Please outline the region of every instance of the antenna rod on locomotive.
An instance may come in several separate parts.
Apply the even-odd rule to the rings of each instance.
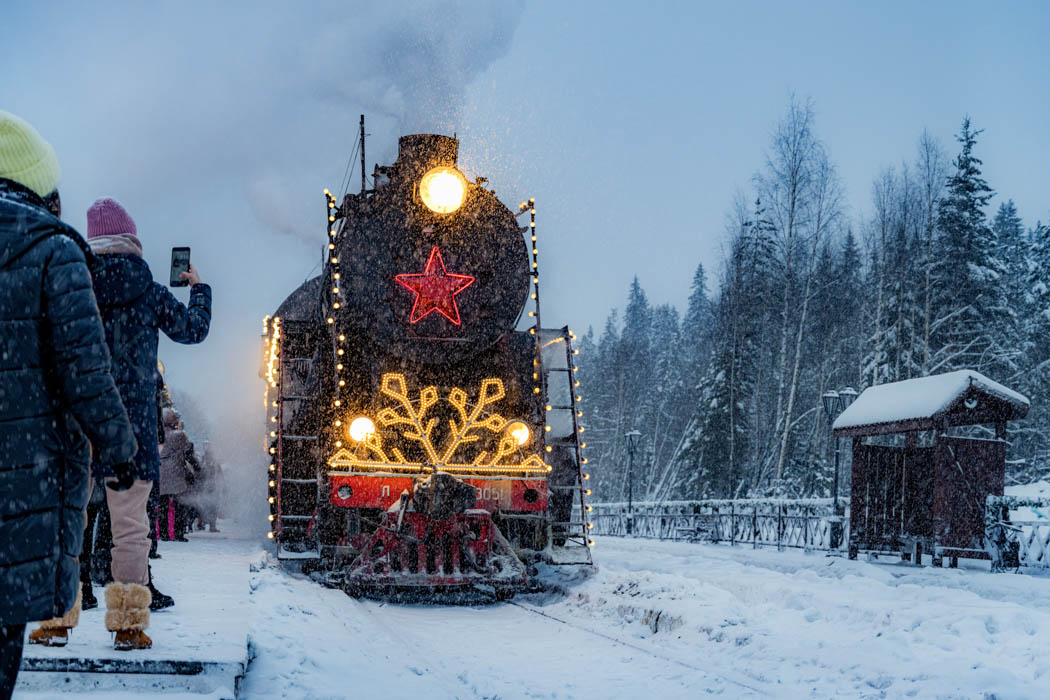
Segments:
[[[365,118],[364,114],[360,114],[360,141],[361,163],[361,194],[364,194],[366,187],[366,176],[365,169],[366,165],[365,150]]]

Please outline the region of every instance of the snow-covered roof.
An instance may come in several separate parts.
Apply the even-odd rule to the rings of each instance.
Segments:
[[[1005,420],[1023,417],[1027,413],[1030,403],[1026,397],[996,382],[973,370],[960,370],[947,373],[873,386],[865,390],[838,418],[833,425],[834,431],[851,431],[858,428],[894,424],[908,424],[908,429],[917,430],[935,428],[941,417],[956,410],[969,414],[974,418],[984,418],[988,413],[981,410],[979,393],[992,399],[998,410],[993,411],[995,418]],[[965,398],[978,400],[974,405],[959,405]],[[870,430],[871,435],[881,432],[898,432],[899,428],[894,430]]]

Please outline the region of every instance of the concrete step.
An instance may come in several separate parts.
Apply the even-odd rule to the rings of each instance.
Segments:
[[[102,587],[94,588],[101,607],[83,612],[65,647],[53,648],[26,644],[14,700],[36,700],[69,694],[94,698],[128,698],[159,694],[167,700],[177,697],[235,699],[249,660],[248,630],[249,560],[231,555],[218,536],[205,537],[200,533],[190,535],[190,543],[161,542],[162,560],[152,561],[154,581],[159,589],[175,598],[176,606],[152,614],[147,634],[154,640],[152,649],[137,651],[115,651],[112,646],[112,635],[104,629],[105,605]]]

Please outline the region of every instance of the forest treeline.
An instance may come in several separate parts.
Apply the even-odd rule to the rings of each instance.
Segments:
[[[1027,395],[1034,405],[1027,419],[1010,425],[1007,482],[1024,482],[1045,476],[1050,465],[1046,396],[1050,383],[1050,229],[1039,223],[1026,229],[1011,199],[989,213],[993,190],[982,176],[977,130],[964,118],[952,154],[926,131],[919,136],[916,153],[873,177],[870,215],[858,223],[847,218],[843,190],[827,149],[816,133],[812,105],[793,101],[773,131],[765,162],[746,194],[740,194],[729,210],[724,257],[713,279],[698,265],[684,315],[670,305],[651,305],[636,277],[622,311],[612,310],[599,335],[591,328],[580,342],[589,457],[598,501],[624,501],[628,487],[626,431],[639,430],[633,481],[634,500],[830,495],[833,455],[820,398],[824,391],[855,388],[965,368],[972,368]]]

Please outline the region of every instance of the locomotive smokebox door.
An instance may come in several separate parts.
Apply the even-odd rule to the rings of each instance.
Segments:
[[[419,186],[426,175],[436,169],[455,169],[459,142],[446,136],[422,134],[401,137],[399,159],[390,172],[390,181],[356,212],[352,210],[336,244],[347,291],[343,318],[364,342],[370,342],[386,353],[426,364],[462,361],[496,342],[501,336],[513,330],[528,297],[530,279],[529,250],[514,216],[491,192],[464,179],[462,203],[448,214],[434,211],[421,201]]]

